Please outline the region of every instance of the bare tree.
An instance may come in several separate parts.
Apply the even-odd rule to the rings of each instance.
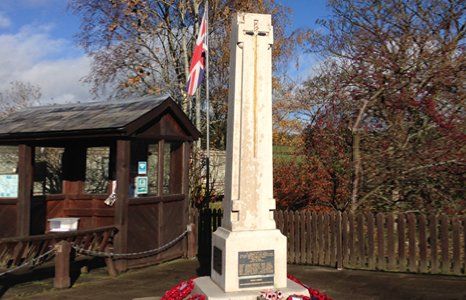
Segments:
[[[0,92],[0,116],[3,116],[21,108],[32,105],[40,99],[41,95],[41,88],[30,83],[18,81],[14,81],[10,83],[8,88]]]
[[[96,94],[109,87],[113,96],[170,93],[193,119],[201,131],[206,130],[203,115],[204,107],[203,96],[191,99],[186,96],[186,84],[192,52],[204,8],[203,0],[113,0],[109,1],[91,0],[72,0],[70,5],[72,10],[82,18],[82,29],[78,36],[79,43],[93,59],[92,69],[86,80],[91,83]],[[289,19],[289,10],[275,1],[269,0],[260,1],[250,0],[210,0],[209,4],[210,68],[210,76],[212,120],[212,143],[215,147],[223,148],[225,144],[226,126],[226,104],[228,83],[229,37],[232,14],[237,11],[272,13],[274,18],[274,67],[277,72],[292,52],[298,39],[299,33],[286,34],[285,30]]]
[[[456,211],[465,211],[464,196],[461,186],[464,181],[465,161],[464,156],[466,147],[465,138],[464,84],[466,80],[465,67],[465,2],[458,0],[390,0],[384,1],[330,0],[329,5],[332,11],[332,17],[319,23],[328,30],[311,35],[309,50],[321,53],[327,59],[334,62],[332,69],[323,70],[321,74],[303,85],[308,97],[301,98],[302,110],[311,116],[310,120],[325,116],[322,120],[333,118],[348,128],[351,136],[350,155],[352,176],[350,210],[368,207],[382,209],[417,209],[424,210],[452,208]],[[311,128],[325,126],[326,122],[318,123],[310,121]]]

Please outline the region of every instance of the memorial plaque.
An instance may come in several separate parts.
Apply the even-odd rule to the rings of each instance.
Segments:
[[[239,288],[258,287],[263,286],[274,285],[274,250],[265,250],[261,251],[257,251],[239,252],[238,268],[239,284]]]
[[[213,247],[213,269],[220,275],[222,275],[222,250],[216,247]]]

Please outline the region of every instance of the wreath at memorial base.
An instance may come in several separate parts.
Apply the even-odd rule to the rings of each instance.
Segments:
[[[258,298],[266,300],[331,300],[331,298],[324,294],[303,284],[300,280],[291,275],[287,275],[289,279],[299,284],[308,289],[310,296],[292,295],[284,299],[280,291],[278,290],[275,291],[273,290],[262,291]],[[161,300],[205,300],[207,296],[198,294],[191,295],[191,293],[194,288],[194,284],[193,280],[196,278],[193,278],[186,281],[182,281],[177,285],[169,290],[162,296]]]

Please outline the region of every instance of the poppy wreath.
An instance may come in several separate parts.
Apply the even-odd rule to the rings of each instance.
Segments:
[[[191,293],[194,288],[194,284],[193,280],[196,278],[193,278],[186,281],[183,281],[168,291],[162,296],[161,300],[206,300],[206,296],[198,294],[193,295],[187,298]],[[298,295],[292,295],[286,298],[286,300],[333,300],[325,294],[319,292],[319,291],[305,285],[299,279],[289,274],[287,278],[305,287],[309,291],[310,297],[306,296]],[[261,298],[269,300],[278,300],[283,299],[280,291],[265,291],[261,293]]]
[[[331,298],[325,294],[320,292],[317,290],[311,288],[311,287],[307,286],[298,279],[292,275],[288,274],[287,277],[291,280],[300,285],[304,287],[309,290],[310,297],[306,296],[292,295],[287,298],[287,300],[332,300],[332,298]]]
[[[171,289],[166,292],[162,297],[161,300],[181,300],[185,299],[192,300],[204,300],[207,298],[203,295],[192,295],[191,297],[187,298],[194,288],[194,281],[193,283],[194,278],[193,278],[186,281],[183,281]]]

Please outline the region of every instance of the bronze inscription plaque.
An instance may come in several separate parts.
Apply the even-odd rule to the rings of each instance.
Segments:
[[[240,288],[256,287],[272,285],[274,284],[274,250],[265,250],[261,251],[257,251],[239,252],[238,268],[239,284]]]
[[[220,275],[222,275],[222,250],[214,246],[213,249],[213,269]]]

